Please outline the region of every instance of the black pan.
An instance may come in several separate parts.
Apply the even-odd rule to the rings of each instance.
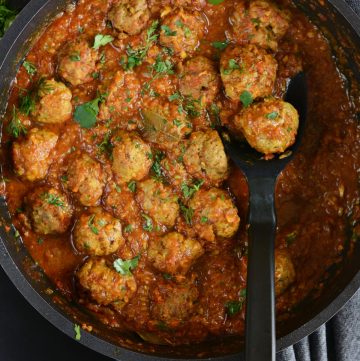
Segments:
[[[4,225],[12,225],[4,198],[0,197],[0,264],[16,287],[38,312],[59,329],[71,337],[74,338],[74,324],[90,324],[94,327],[91,333],[82,331],[81,343],[89,348],[118,360],[157,360],[161,357],[172,359],[184,358],[189,359],[218,357],[218,360],[242,360],[242,340],[236,337],[231,337],[221,340],[211,341],[197,345],[176,347],[151,345],[143,342],[138,336],[130,334],[119,334],[96,322],[89,313],[68,301],[54,290],[50,282],[30,257],[22,242],[14,236],[14,230],[6,231]],[[328,270],[332,274],[321,296],[304,302],[286,322],[278,322],[277,350],[281,350],[297,342],[314,331],[338,312],[360,287],[360,246],[356,243],[354,252],[345,257],[343,263],[336,268]],[[349,92],[354,102],[359,101],[360,75],[360,20],[346,4],[343,0],[329,0],[324,4],[324,0],[296,0],[296,5],[321,29],[328,39],[338,62],[339,68],[346,78]],[[23,58],[40,32],[48,22],[68,4],[69,0],[33,0],[25,7],[0,43],[0,112],[4,113],[10,87]],[[349,228],[349,243],[351,235]],[[355,104],[359,110],[359,104]]]

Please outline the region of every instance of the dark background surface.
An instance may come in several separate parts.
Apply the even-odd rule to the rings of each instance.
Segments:
[[[84,361],[109,361],[110,359],[88,349],[62,333],[41,316],[21,295],[12,284],[0,266],[0,361]],[[359,361],[360,353],[347,351],[360,349],[360,324],[351,314],[354,308],[358,315],[360,303],[355,301],[360,298],[360,294],[336,317],[325,327],[325,338],[328,344],[328,351],[326,356],[323,351],[318,356],[316,352],[311,352],[311,344],[313,339],[317,345],[319,343],[321,330],[300,344],[288,350],[281,355],[281,360],[288,359],[301,360],[303,352],[310,352],[309,356],[312,361],[329,360]],[[20,9],[29,1],[25,0],[11,0],[7,3],[14,8]],[[333,334],[329,339],[326,329],[330,328],[342,333],[339,335]],[[347,0],[351,5],[360,9],[360,0]],[[342,332],[342,321],[347,325]],[[345,340],[343,344],[339,345],[339,340]],[[315,345],[313,349],[322,349]]]

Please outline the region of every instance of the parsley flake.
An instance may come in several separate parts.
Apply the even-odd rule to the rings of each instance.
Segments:
[[[266,113],[266,118],[271,120],[275,120],[279,115],[279,113],[275,111],[267,114]]]
[[[94,218],[95,220],[95,215],[91,215],[88,221],[88,225],[90,229],[93,233],[97,235],[99,234],[99,230],[98,229],[95,225]]]
[[[96,50],[97,50],[101,47],[107,45],[107,44],[112,42],[115,39],[110,35],[106,35],[98,34],[95,36],[93,48]]]
[[[136,181],[130,181],[128,184],[128,188],[133,194],[136,190]]]
[[[13,106],[13,111],[12,118],[8,125],[6,129],[7,133],[11,135],[15,138],[18,138],[21,134],[26,135],[27,133],[27,128],[23,125],[18,116],[17,110],[15,106]]]
[[[240,96],[240,100],[245,108],[246,108],[253,103],[253,99],[252,94],[248,91],[243,91],[241,95]]]
[[[37,70],[36,66],[32,63],[27,61],[24,61],[23,64],[23,66],[29,75],[32,76],[36,74]]]
[[[170,27],[166,25],[162,25],[161,28],[164,32],[166,36],[174,36],[178,33],[175,31],[171,30],[171,28]]]
[[[81,329],[80,325],[76,324],[74,326],[75,336],[75,340],[79,341],[81,338]]]
[[[145,214],[142,214],[142,218],[143,217],[145,221],[143,225],[143,229],[146,231],[151,232],[153,229],[153,223],[152,218]]]
[[[131,270],[134,270],[138,265],[138,261],[139,263],[140,256],[137,256],[130,260],[123,260],[119,258],[114,261],[113,264],[114,267],[116,271],[122,275],[132,275]]]
[[[49,204],[52,205],[62,208],[65,208],[65,204],[63,200],[58,196],[54,194],[50,193],[43,193],[41,196],[41,198]]]

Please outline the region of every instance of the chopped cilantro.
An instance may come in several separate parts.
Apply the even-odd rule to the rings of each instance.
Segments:
[[[194,210],[190,207],[185,206],[184,204],[180,202],[179,204],[180,206],[180,210],[184,217],[186,222],[188,225],[192,225],[192,219],[194,214]]]
[[[298,233],[296,230],[290,233],[285,236],[285,240],[288,246],[292,244],[296,239],[298,235]]]
[[[96,50],[97,50],[101,47],[107,45],[107,44],[112,42],[114,39],[112,36],[108,35],[97,34],[95,37],[94,42],[93,48]]]
[[[133,229],[133,228],[132,224],[128,224],[124,229],[124,233],[131,233]]]
[[[29,75],[32,76],[36,74],[37,70],[36,66],[32,63],[27,61],[24,61],[23,64],[23,66]]]
[[[169,27],[170,26],[164,25],[162,25],[161,28],[164,32],[166,36],[174,36],[178,33],[176,31],[172,31]]]
[[[127,186],[128,186],[128,188],[133,194],[136,190],[136,181],[130,181]]]
[[[76,324],[74,326],[75,336],[75,338],[78,342],[81,338],[81,330],[80,325]]]
[[[154,174],[154,178],[159,181],[161,181],[163,176],[162,174],[161,161],[165,158],[165,154],[163,152],[159,151],[155,151],[153,155],[152,156],[153,160],[153,164],[151,168],[151,169]]]
[[[38,237],[37,242],[39,245],[43,244],[44,240],[43,238],[39,238]]]
[[[243,91],[241,95],[240,96],[240,100],[245,108],[252,104],[253,100],[252,94],[248,91]]]
[[[175,100],[179,99],[181,96],[178,92],[177,92],[173,94],[168,97],[169,101],[172,102]]]
[[[19,99],[19,111],[23,114],[28,116],[32,112],[34,111],[35,107],[35,103],[34,98],[29,94],[25,94],[27,95],[20,96]]]
[[[188,185],[185,183],[184,182],[181,186],[181,189],[185,198],[191,198],[200,188],[204,183],[204,180],[196,180],[192,185]]]
[[[82,61],[81,60],[80,54],[79,52],[75,52],[71,54],[70,55],[69,57],[71,61],[76,62]]]
[[[204,224],[208,222],[208,217],[204,216],[202,216],[200,221],[203,225]]]
[[[43,193],[41,196],[42,199],[45,200],[48,204],[56,206],[61,208],[65,208],[65,204],[64,201],[60,199],[60,197],[54,194],[48,193]]]
[[[223,50],[229,45],[229,41],[227,40],[223,41],[215,41],[211,43],[211,44],[214,48],[222,51]]]
[[[134,270],[138,265],[138,261],[139,263],[140,256],[137,256],[130,260],[123,260],[119,258],[114,261],[113,264],[114,267],[116,271],[122,275],[132,275],[131,270]]]
[[[143,229],[146,231],[151,232],[153,229],[153,222],[151,218],[147,215],[146,214],[142,214],[142,218],[143,217],[145,221],[143,225]]]
[[[95,225],[94,218],[95,220],[95,215],[91,215],[88,221],[88,225],[90,229],[93,233],[97,235],[99,234],[99,230],[98,229]]]
[[[222,71],[223,73],[223,74],[227,75],[231,74],[234,70],[238,70],[242,68],[240,66],[235,59],[229,59],[228,63],[228,67]]]
[[[275,111],[267,114],[266,113],[266,118],[270,119],[271,120],[275,120],[279,115],[279,113]]]
[[[14,20],[17,14],[16,10],[9,9],[6,5],[6,1],[5,0],[1,0],[0,3],[0,38],[3,37],[3,36],[6,31],[10,26]]]
[[[164,272],[163,277],[165,280],[171,280],[172,279],[172,275],[165,273]]]
[[[217,5],[221,4],[224,0],[208,0],[208,4],[209,3],[213,5]]]

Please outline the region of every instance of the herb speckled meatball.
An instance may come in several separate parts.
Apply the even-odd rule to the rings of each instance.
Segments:
[[[155,238],[150,241],[148,252],[148,258],[155,268],[164,273],[173,274],[186,274],[189,269],[192,265],[204,252],[200,242],[194,239],[186,238],[182,234],[175,232],[171,232],[160,238]]]
[[[75,153],[73,157],[70,160],[67,172],[68,179],[67,186],[76,196],[83,205],[88,206],[94,206],[98,204],[103,192],[105,184],[105,175],[99,162],[93,159],[87,153]]]
[[[141,85],[137,77],[134,73],[119,70],[102,85],[100,92],[106,94],[106,99],[100,106],[99,119],[104,120],[110,119],[117,121],[123,121],[123,118],[129,119],[135,115],[139,111],[137,102],[140,95]]]
[[[96,256],[108,255],[115,252],[125,243],[122,234],[122,227],[120,221],[99,207],[91,210],[89,213],[83,213],[76,223],[73,235],[74,239],[74,245],[80,252]]]
[[[289,254],[286,250],[282,249],[283,250],[276,250],[275,253],[275,291],[277,296],[283,293],[295,280],[296,276],[294,267]]]
[[[38,100],[32,113],[38,122],[49,124],[56,124],[63,123],[70,119],[72,115],[72,93],[62,82],[58,82],[53,79],[45,80],[40,83],[38,90]]]
[[[266,155],[270,155],[276,153],[282,153],[295,142],[297,132],[299,124],[299,116],[297,111],[291,104],[279,99],[268,99],[264,101],[253,105],[241,111],[234,119],[233,124],[234,128],[242,133],[250,145],[258,151]]]
[[[75,86],[89,82],[93,80],[92,74],[95,72],[98,55],[97,51],[90,46],[87,40],[80,38],[66,44],[60,53],[58,63],[58,74],[66,81],[74,86]]]
[[[169,149],[178,146],[179,142],[182,139],[192,131],[192,124],[187,118],[185,112],[179,108],[179,105],[174,102],[169,102],[164,99],[156,99],[146,103],[142,111],[143,123],[143,127],[142,132],[145,138],[149,141],[157,144],[162,149]]]
[[[77,272],[77,279],[83,290],[87,292],[92,300],[101,305],[105,305],[105,306],[116,303],[117,308],[120,304],[124,305],[129,301],[136,291],[137,287],[135,279],[132,275],[122,275],[116,272],[115,269],[109,267],[104,259],[94,258],[89,258]]]
[[[141,139],[136,132],[119,131],[113,138],[114,147],[113,152],[112,169],[116,177],[119,184],[123,184],[133,180],[138,181],[142,179],[148,174],[152,164],[151,155],[151,147]]]
[[[172,228],[179,213],[178,197],[173,193],[171,188],[153,179],[150,179],[145,181],[138,183],[137,188],[136,198],[145,213],[152,218],[155,222]]]
[[[164,18],[161,26],[160,41],[161,45],[170,48],[177,54],[184,58],[193,53],[200,44],[200,40],[203,38],[205,29],[205,24],[200,14],[196,11],[191,13],[183,9],[179,9],[169,14]]]
[[[204,56],[197,56],[199,57],[192,58],[187,61],[181,69],[179,85],[181,94],[185,96],[190,96],[195,99],[200,101],[200,104],[207,105],[213,102],[220,89],[220,78],[216,68],[213,62]]]
[[[189,206],[194,212],[192,219],[193,227],[199,237],[209,242],[214,243],[217,237],[230,238],[234,236],[238,229],[240,223],[240,219],[238,215],[238,211],[227,192],[221,189],[213,188],[208,190],[200,189],[189,202]]]
[[[40,187],[28,194],[25,200],[27,210],[34,231],[40,234],[48,235],[49,234],[60,234],[66,232],[71,222],[73,213],[73,209],[68,200],[65,194],[54,188],[44,187]]]
[[[56,145],[59,137],[53,132],[36,128],[30,130],[25,139],[21,139],[13,143],[12,152],[15,171],[18,175],[30,181],[40,180],[46,177],[49,167],[54,159],[52,155],[52,152]]]
[[[260,97],[265,97],[271,95],[272,93],[276,77],[277,67],[277,63],[274,57],[261,48],[254,45],[249,45],[244,47],[228,47],[222,54],[220,62],[220,68],[221,76],[225,89],[226,95],[233,100],[238,101],[245,92],[249,93],[253,99]]]
[[[190,317],[194,310],[194,304],[198,297],[198,291],[196,287],[189,283],[178,285],[171,283],[160,282],[152,292],[151,297],[152,304],[151,305],[151,314],[153,318],[164,323],[165,327],[174,328],[178,327],[182,322],[187,320]]]
[[[228,163],[223,144],[217,131],[213,130],[203,131],[201,131],[192,133],[189,140],[189,144],[184,155],[184,163],[188,172],[197,178],[207,180],[208,183],[214,185],[218,185],[228,177]]]
[[[135,35],[140,33],[147,25],[148,21],[150,17],[150,12],[146,0],[117,0],[109,12],[108,16],[114,28],[121,32],[126,33],[130,35]]]
[[[270,1],[258,0],[249,2],[249,6],[246,6],[245,1],[239,1],[235,4],[234,9],[231,15],[231,23],[234,31],[230,35],[233,40],[243,45],[249,43],[255,44],[266,49],[270,49],[276,51],[278,47],[278,41],[286,32],[289,26],[289,17],[288,12],[280,10],[277,5]]]

